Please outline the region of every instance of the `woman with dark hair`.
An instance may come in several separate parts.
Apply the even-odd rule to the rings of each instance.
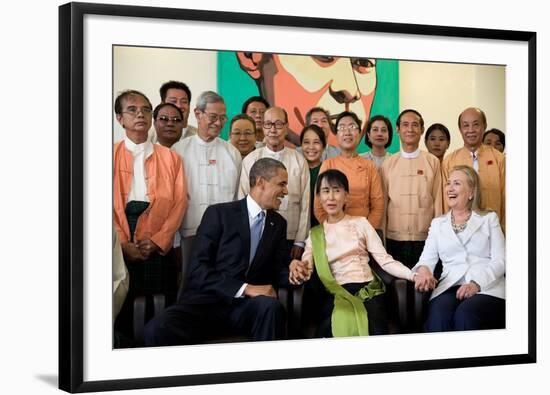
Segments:
[[[384,209],[384,201],[380,177],[376,165],[371,161],[359,156],[356,149],[361,139],[360,127],[362,123],[355,113],[344,111],[336,118],[336,137],[341,152],[339,156],[327,159],[322,163],[320,171],[321,173],[330,169],[337,169],[344,173],[349,181],[349,195],[345,210],[346,214],[366,217],[373,227],[378,228],[380,227]],[[315,216],[319,222],[325,221],[327,214],[316,194],[314,205]]]
[[[504,153],[505,147],[505,134],[499,129],[494,128],[486,131],[483,135],[483,144],[491,146],[496,149],[502,153]]]
[[[450,209],[447,214],[433,219],[424,248],[418,262],[412,270],[420,275],[432,278],[431,285],[423,285],[419,289],[425,291],[433,288],[436,282],[432,275],[437,262],[441,260],[443,269],[439,282],[431,294],[425,328],[427,332],[505,328],[505,239],[496,213],[481,208],[481,189],[477,172],[469,166],[461,165],[451,169],[445,188],[445,198]]]
[[[370,118],[365,128],[365,142],[372,150],[360,156],[364,158],[373,161],[376,165],[379,169],[386,158],[387,159],[391,154],[385,150],[391,145],[393,134],[393,129],[390,120],[386,117],[381,115],[377,115]]]
[[[305,158],[308,164],[310,173],[310,196],[314,196],[314,191],[316,182],[321,166],[322,156],[327,144],[325,134],[322,128],[314,124],[302,128],[300,136],[301,151]],[[313,208],[314,199],[310,199],[311,214],[310,223],[312,227],[318,225],[318,222],[314,215]]]
[[[376,231],[365,217],[348,215],[343,211],[349,199],[349,186],[347,176],[338,170],[331,169],[320,174],[316,187],[316,194],[327,215],[323,223],[311,229],[301,261],[293,260],[290,266],[290,283],[299,284],[313,276],[313,282],[321,281],[325,291],[318,302],[321,308],[321,323],[318,328],[318,336],[324,337],[378,335],[389,333],[383,295],[385,291],[384,284],[371,268],[369,264],[369,252],[385,271],[396,277],[409,280],[426,281],[420,274],[416,275],[409,269],[388,255]]]
[[[448,129],[445,125],[438,123],[433,123],[427,130],[425,136],[425,144],[428,151],[442,161],[446,152],[449,147],[450,143],[450,134]]]

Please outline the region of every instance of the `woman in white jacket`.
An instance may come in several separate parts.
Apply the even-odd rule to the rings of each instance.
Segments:
[[[456,166],[451,171],[447,183],[444,187],[444,196],[450,209],[447,214],[433,219],[423,252],[412,271],[424,275],[431,275],[439,259],[441,259],[443,270],[438,283],[431,295],[425,327],[427,332],[503,328],[505,324],[505,241],[496,213],[479,208],[481,194],[478,175],[475,170],[467,166]],[[435,282],[433,280],[417,287],[422,291],[430,290]]]

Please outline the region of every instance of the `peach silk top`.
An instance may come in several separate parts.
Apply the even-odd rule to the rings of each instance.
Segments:
[[[325,221],[323,225],[326,244],[326,253],[331,271],[338,284],[370,282],[373,278],[372,271],[369,265],[369,252],[383,270],[396,277],[412,280],[413,274],[411,270],[398,261],[394,260],[392,256],[387,253],[376,231],[364,217],[356,217],[347,215],[337,223],[331,224]],[[313,260],[311,237],[308,237],[302,259],[312,268]]]

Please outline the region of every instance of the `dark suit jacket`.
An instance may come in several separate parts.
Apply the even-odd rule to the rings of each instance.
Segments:
[[[289,248],[286,236],[286,220],[279,214],[272,210],[267,210],[264,230],[254,259],[249,266],[250,242],[250,231],[246,198],[238,201],[218,204],[208,207],[203,216],[194,242],[188,274],[187,290],[181,295],[181,300],[190,303],[209,303],[222,302],[231,304],[235,295],[245,282],[254,285],[272,284],[275,288],[288,283]]]

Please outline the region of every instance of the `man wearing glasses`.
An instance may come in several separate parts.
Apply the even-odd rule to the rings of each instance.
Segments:
[[[171,103],[162,103],[157,106],[153,112],[154,126],[156,133],[156,143],[164,146],[170,148],[178,141],[181,139],[183,130],[183,118],[181,110]]]
[[[117,121],[125,130],[125,139],[114,146],[113,174],[113,199],[114,225],[121,247],[124,259],[131,278],[127,297],[115,322],[115,330],[122,335],[119,346],[124,345],[123,338],[132,339],[133,305],[135,296],[147,296],[160,293],[165,294],[167,305],[175,300],[177,288],[173,268],[172,248],[174,235],[181,223],[187,206],[187,198],[184,175],[181,158],[167,147],[152,143],[147,139],[152,120],[152,105],[143,93],[133,90],[121,92],[116,99],[114,108]]]
[[[182,258],[183,281],[185,281],[185,274],[196,232],[206,208],[212,204],[233,201],[236,197],[241,165],[241,153],[228,142],[218,137],[227,119],[226,106],[223,98],[215,92],[205,91],[197,98],[197,105],[194,111],[198,127],[197,134],[176,143],[171,148],[182,157],[187,177],[187,187],[189,198],[189,210],[180,227]]]
[[[254,119],[243,113],[244,114],[239,114],[233,117],[230,124],[229,142],[238,149],[243,159],[245,157],[256,148],[256,128]]]
[[[288,195],[282,200],[278,212],[287,220],[287,238],[293,259],[300,259],[304,248],[309,229],[310,201],[310,183],[309,168],[303,156],[294,149],[285,146],[285,139],[288,132],[288,119],[286,111],[279,107],[271,107],[264,114],[263,128],[266,146],[259,148],[248,154],[244,160],[240,178],[239,197],[241,198],[248,194],[250,189],[250,183],[249,176],[251,167],[258,159],[266,157],[275,159],[283,163],[288,172]]]

